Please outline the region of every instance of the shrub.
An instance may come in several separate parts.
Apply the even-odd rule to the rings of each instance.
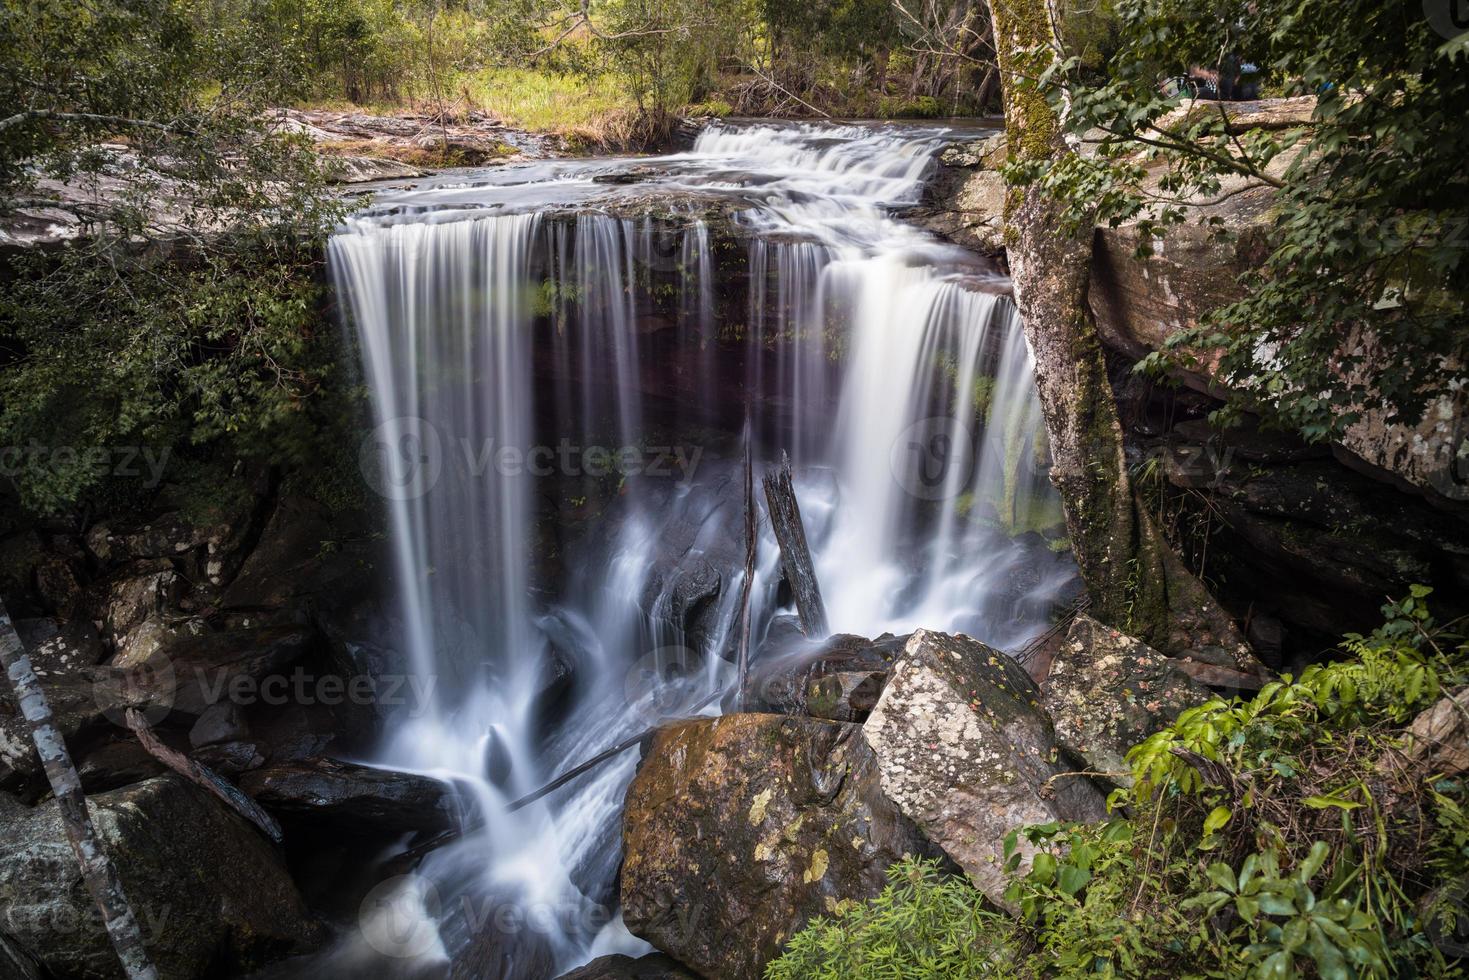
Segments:
[[[1370,636],[1348,635],[1342,646],[1348,657],[1272,683],[1248,700],[1217,698],[1188,712],[1131,750],[1132,786],[1113,792],[1114,818],[1099,825],[1050,824],[1017,829],[1006,842],[1009,900],[1020,913],[1013,923],[981,911],[984,899],[967,885],[922,868],[922,885],[887,891],[876,901],[807,927],[767,976],[919,976],[948,949],[973,949],[972,957],[944,962],[952,977],[1062,976],[1326,978],[1462,976],[1464,945],[1441,938],[1462,933],[1469,835],[1463,778],[1428,771],[1403,753],[1403,726],[1445,692],[1469,683],[1469,646],[1434,622],[1424,602],[1430,590],[1415,586],[1408,598],[1384,607],[1387,622]],[[1022,875],[1018,843],[1023,839],[1040,850]],[[911,865],[898,867],[895,883],[917,873]]]

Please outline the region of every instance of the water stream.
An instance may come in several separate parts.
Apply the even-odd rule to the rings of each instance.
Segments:
[[[409,670],[434,681],[432,703],[397,717],[377,762],[452,780],[462,797],[466,832],[392,886],[390,913],[410,922],[371,924],[336,957],[379,975],[430,975],[471,945],[503,975],[553,976],[601,953],[646,951],[615,915],[622,798],[637,761],[634,750],[515,813],[506,805],[605,747],[668,718],[717,713],[730,688],[743,558],[743,429],[758,472],[788,453],[832,630],[872,637],[924,627],[965,632],[1013,650],[1044,628],[1054,604],[1073,586],[1074,570],[1055,539],[1060,510],[1044,475],[1046,453],[1028,352],[1002,277],[974,257],[906,224],[894,213],[917,203],[934,155],[954,134],[946,128],[729,124],[706,129],[691,152],[662,158],[536,163],[465,173],[380,193],[330,241],[332,278],[358,342],[376,426],[364,456],[388,509],[396,606]],[[754,647],[771,658],[791,613],[773,537],[765,527],[751,593]]]

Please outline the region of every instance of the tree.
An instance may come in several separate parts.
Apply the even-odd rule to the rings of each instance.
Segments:
[[[1074,554],[1098,618],[1141,637],[1165,652],[1223,650],[1241,668],[1253,663],[1235,625],[1165,542],[1131,487],[1115,400],[1088,299],[1092,223],[1068,218],[1066,206],[1037,181],[1013,187],[1007,198],[1006,235],[1016,298],[1035,359],[1036,378],[1053,458],[1051,477],[1061,496]],[[1013,168],[1021,172],[1069,165],[1076,152],[1066,138],[1060,107],[1048,101],[1039,85],[1058,61],[1053,9],[1046,0],[989,0],[999,65],[1003,76],[1006,131]]]
[[[32,732],[33,741],[56,800],[63,827],[80,868],[84,882],[103,916],[103,924],[129,980],[157,980],[158,974],[145,949],[139,923],[127,899],[115,866],[101,847],[88,814],[80,780],[21,641],[4,606],[0,602],[0,665],[5,669],[13,694]]]
[[[1349,0],[1329,12],[1291,0],[1235,0],[1210,6],[1176,0],[1122,0],[1117,7],[1120,46],[1111,61],[1112,75],[1100,80],[1081,74],[1075,60],[1050,66],[1040,90],[1053,106],[1072,105],[1066,128],[1075,136],[1091,131],[1095,153],[1061,160],[1031,175],[1066,204],[1061,217],[1070,222],[1139,220],[1160,238],[1190,214],[1184,202],[1231,194],[1251,186],[1275,189],[1268,257],[1244,282],[1243,299],[1213,312],[1197,330],[1176,336],[1150,367],[1192,366],[1194,350],[1220,354],[1215,376],[1231,389],[1233,408],[1246,408],[1317,441],[1334,438],[1372,411],[1412,426],[1434,405],[1447,401],[1462,415],[1469,361],[1469,170],[1469,128],[1463,124],[1469,77],[1461,60],[1469,33],[1450,41],[1450,4],[1405,5],[1377,0]],[[1231,124],[1228,105],[1163,90],[1158,81],[1199,67],[1221,73],[1225,84],[1245,61],[1259,65],[1265,82],[1285,95],[1312,98],[1310,121],[1304,126],[1245,129]]]
[[[325,187],[326,170],[304,139],[284,131],[269,107],[295,90],[287,65],[267,54],[254,61],[225,59],[229,36],[200,28],[171,0],[104,0],[80,5],[51,0],[29,0],[0,7],[0,60],[12,69],[0,76],[0,103],[15,109],[0,121],[0,222],[39,208],[71,216],[76,234],[63,248],[10,252],[0,288],[0,443],[14,449],[7,461],[25,506],[38,513],[62,510],[103,485],[107,471],[94,454],[110,446],[148,447],[156,454],[175,452],[175,463],[227,470],[240,455],[269,455],[281,461],[309,460],[321,451],[310,401],[330,367],[334,332],[318,326],[317,248],[340,211]]]

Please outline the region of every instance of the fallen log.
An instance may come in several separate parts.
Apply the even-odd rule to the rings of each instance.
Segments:
[[[86,886],[102,916],[103,923],[127,978],[134,980],[158,980],[158,974],[143,943],[141,927],[127,899],[117,870],[99,841],[89,816],[80,780],[28,656],[4,606],[0,602],[0,663],[4,666],[22,715],[28,723],[44,771],[56,800],[62,823]]]
[[[757,555],[758,536],[756,522],[753,486],[752,438],[747,406],[745,429],[745,505],[744,528],[746,547],[744,570],[739,602],[739,629],[736,676],[736,686],[733,697],[733,710],[740,712],[745,710],[747,681],[750,657],[751,635],[751,599]]]
[[[279,843],[283,838],[283,832],[278,822],[246,794],[207,767],[164,744],[152,730],[137,709],[130,708],[125,711],[126,722],[146,751],[165,766],[216,796],[232,809],[259,829],[274,842]]]
[[[763,481],[773,529],[780,547],[783,571],[792,590],[803,632],[809,639],[825,638],[830,632],[793,485],[788,455],[783,452],[781,465],[771,474],[764,477]]]

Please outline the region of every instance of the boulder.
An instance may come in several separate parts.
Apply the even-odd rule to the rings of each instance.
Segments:
[[[966,636],[919,630],[913,634],[894,665],[880,700],[861,730],[875,757],[884,795],[967,873],[976,886],[996,903],[1004,904],[1003,852],[1005,835],[1017,827],[1054,821],[1091,821],[1105,818],[1104,795],[1085,777],[1060,775],[1079,768],[1058,743],[1051,720],[1040,705],[1040,693],[1023,668],[1004,654]],[[1031,854],[1022,846],[1024,868]]]
[[[757,978],[790,937],[814,916],[830,914],[841,900],[875,897],[885,885],[885,868],[905,854],[931,853],[916,827],[887,802],[879,783],[877,762],[856,726],[815,719],[766,714],[737,714],[674,724],[658,731],[626,796],[621,897],[625,925],[633,932],[706,977]]]
[[[126,893],[142,927],[145,944],[163,980],[185,980],[253,968],[273,958],[309,949],[321,940],[319,930],[272,847],[255,830],[205,792],[171,774],[89,797],[88,809],[102,845],[116,865]],[[0,907],[6,908],[5,931],[12,942],[53,976],[73,978],[113,978],[121,975],[117,959],[82,880],[54,801],[30,809],[0,794],[0,841],[7,859],[0,863]]]
[[[874,640],[852,634],[834,634],[820,640],[811,640],[802,635],[796,616],[784,615],[775,618],[753,658],[747,691],[751,710],[793,714],[811,714],[843,721],[860,720],[855,717],[839,716],[851,709],[830,700],[837,688],[820,683],[825,679],[838,673],[876,677],[867,684],[880,690],[887,670],[901,650],[906,638],[885,634]],[[810,696],[819,686],[822,690],[814,707]],[[864,683],[860,678],[849,678],[854,688]]]
[[[1185,709],[1208,700],[1211,693],[1195,682],[1173,661],[1132,637],[1078,614],[1051,665],[1041,704],[1053,720],[1058,741],[1119,786],[1131,783],[1124,755],[1129,748],[1173,721]]]
[[[77,759],[76,766],[84,791],[89,794],[96,794],[145,780],[165,773],[165,768],[134,739],[120,737],[109,740],[89,749]]]
[[[807,687],[806,700],[808,713],[814,717],[847,722],[862,722],[867,718],[879,699],[887,678],[886,671],[839,671],[812,680]]]
[[[636,958],[620,954],[600,957],[576,969],[562,975],[558,980],[698,980],[698,975],[689,971],[675,960],[661,953],[654,953]]]
[[[1452,777],[1469,771],[1469,687],[1451,696],[1445,696],[1415,717],[1408,729],[1408,737],[1404,752],[1410,760],[1421,765],[1428,772]]]
[[[301,816],[320,822],[390,834],[419,831],[437,833],[453,828],[455,811],[452,794],[446,784],[432,778],[399,771],[373,768],[323,757],[274,764],[245,773],[239,783],[241,789],[272,812]]]

